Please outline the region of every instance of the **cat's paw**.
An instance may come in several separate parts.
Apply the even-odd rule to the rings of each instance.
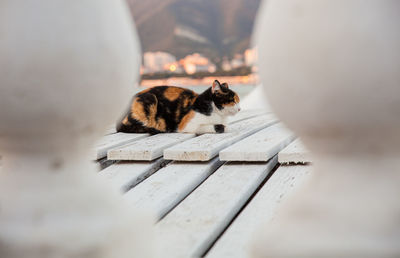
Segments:
[[[216,133],[224,133],[225,131],[225,126],[222,124],[216,124],[215,126],[214,124],[214,129]]]

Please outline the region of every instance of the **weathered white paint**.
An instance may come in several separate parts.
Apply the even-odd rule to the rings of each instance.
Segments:
[[[267,163],[257,164],[226,164],[221,167],[163,219],[156,226],[156,234],[158,238],[158,256],[162,258],[164,253],[169,257],[179,258],[194,257],[199,257],[209,248],[212,243],[228,224],[231,220],[250,197],[272,169],[277,163],[277,157]]]
[[[116,134],[111,134],[103,136],[95,145],[92,155],[93,159],[97,160],[106,157],[107,155],[108,150],[115,148],[146,137],[150,135],[146,134],[141,134],[121,133],[114,133]]]
[[[274,156],[281,150],[291,142],[295,137],[293,133],[288,130],[281,124],[277,124],[266,128],[220,151],[219,156],[220,160],[225,161],[267,161]]]
[[[1,0],[0,7],[0,147],[3,162],[0,178],[0,258],[26,258],[75,257],[98,258],[114,257],[123,258],[132,257],[132,249],[137,257],[149,257],[151,253],[149,234],[151,222],[139,217],[141,211],[125,205],[121,195],[96,174],[96,166],[90,159],[90,148],[106,129],[125,109],[130,97],[129,92],[137,78],[140,62],[140,52],[129,12],[123,0],[101,0],[70,1],[58,0],[25,1]]]
[[[304,146],[300,139],[296,139],[295,141],[290,144],[285,148],[281,151],[279,152],[278,157],[278,162],[282,164],[298,164],[311,163],[312,161],[311,155],[307,148]]]
[[[223,163],[216,158],[208,163],[192,162],[190,163],[174,162],[168,165],[129,191],[124,196],[125,200],[133,206],[137,208],[141,208],[154,212],[158,218],[162,217],[173,208],[211,174]]]
[[[297,187],[301,185],[308,176],[312,168],[309,166],[281,166],[270,178],[235,220],[207,254],[206,258],[250,258],[250,253],[251,241],[253,240],[254,234],[260,226],[260,223],[272,221],[280,205],[288,195],[295,194]]]
[[[149,137],[135,141],[134,142],[108,151],[107,158],[111,160],[146,160],[148,161],[153,160],[162,156],[165,149],[174,145],[182,142],[188,139],[195,137],[195,134],[175,133],[165,133],[163,134],[159,134]]]
[[[119,162],[116,164],[112,165],[101,171],[100,171],[99,175],[108,179],[111,184],[121,191],[125,192],[145,179],[151,175],[169,162],[161,158],[160,158],[156,160],[151,162],[134,162],[136,163],[128,162]]]
[[[164,134],[160,134],[146,138],[133,141],[132,143],[127,144],[120,147],[109,149],[107,157],[110,160],[153,160],[163,155],[163,150],[195,136],[194,134],[172,133],[166,133]],[[268,112],[261,110],[245,110],[247,111],[240,112],[234,116],[230,117],[229,122],[234,123],[266,114]],[[115,141],[119,139],[119,136],[116,136],[111,140]],[[214,130],[214,126],[211,126],[211,131]],[[228,125],[228,131],[230,125]]]
[[[217,155],[220,150],[252,134],[264,128],[277,122],[276,118],[272,115],[264,115],[258,117],[252,118],[235,123],[229,126],[229,132],[220,134],[205,134],[195,138],[191,139],[167,149],[164,152],[164,158],[166,159],[188,161],[206,161],[211,159]]]

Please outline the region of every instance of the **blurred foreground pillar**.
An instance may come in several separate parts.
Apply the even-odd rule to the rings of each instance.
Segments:
[[[400,257],[400,40],[400,0],[350,0],[346,1],[320,0],[270,0],[265,2],[261,10],[256,33],[260,56],[260,75],[272,108],[286,125],[298,134],[314,155],[314,175],[291,200],[284,204],[275,221],[264,226],[260,231],[253,249],[253,257]]]
[[[149,229],[143,220],[124,205],[119,194],[110,188],[95,175],[96,170],[89,157],[90,147],[106,128],[119,117],[130,97],[130,89],[135,83],[139,66],[139,52],[136,34],[124,2],[117,0],[85,0],[79,1],[57,0],[5,0],[0,2],[0,152],[3,157],[3,166],[0,172],[0,258],[23,257],[37,258],[52,257],[149,257]]]

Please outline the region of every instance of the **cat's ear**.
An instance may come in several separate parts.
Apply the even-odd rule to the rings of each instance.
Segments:
[[[221,85],[218,80],[215,80],[212,85],[212,93],[215,93],[217,91],[221,91]]]
[[[229,88],[229,87],[227,83],[223,83],[222,86],[223,87],[227,88],[228,90]]]

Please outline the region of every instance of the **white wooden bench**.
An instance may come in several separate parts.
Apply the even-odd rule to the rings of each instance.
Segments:
[[[108,153],[108,159],[118,161],[99,172],[99,176],[107,178],[111,184],[119,189],[128,203],[136,208],[153,211],[158,221],[155,228],[159,243],[158,257],[247,257],[251,236],[258,226],[258,222],[272,219],[279,203],[301,183],[309,173],[311,166],[304,165],[311,161],[301,148],[284,148],[291,144],[300,144],[293,134],[277,121],[273,115],[260,110],[247,110],[231,118],[229,132],[221,134],[207,134],[199,136],[191,134],[160,134],[152,136],[144,134],[130,134],[110,133],[102,140],[105,144],[97,146],[98,157],[103,156],[106,148]],[[283,161],[284,166],[278,162],[278,155]],[[299,160],[299,156],[308,158]]]

